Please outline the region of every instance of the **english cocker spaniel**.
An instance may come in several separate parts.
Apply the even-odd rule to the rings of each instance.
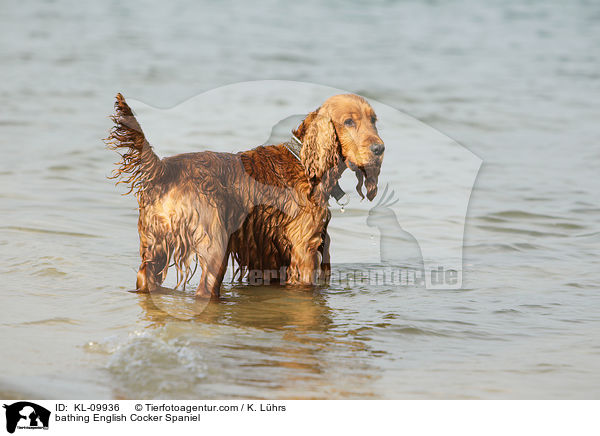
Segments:
[[[333,96],[303,120],[287,143],[259,147],[235,154],[214,152],[186,153],[160,159],[154,152],[122,94],[117,94],[115,106],[114,126],[106,140],[109,147],[123,154],[112,176],[129,185],[129,193],[134,192],[139,204],[139,230],[141,263],[137,276],[136,289],[148,292],[161,287],[170,265],[176,267],[178,280],[177,287],[188,282],[194,265],[201,267],[201,279],[195,294],[200,297],[218,298],[229,259],[238,266],[233,276],[247,277],[267,283],[274,279],[289,284],[311,285],[318,280],[327,281],[330,274],[329,238],[327,228],[331,215],[327,205],[330,196],[340,189],[337,182],[346,167],[355,172],[358,180],[356,191],[364,198],[362,191],[364,183],[367,199],[372,200],[377,192],[377,183],[384,152],[384,144],[377,132],[375,112],[364,98],[351,94]]]

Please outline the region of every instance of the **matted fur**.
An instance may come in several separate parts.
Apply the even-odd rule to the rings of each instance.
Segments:
[[[284,280],[289,284],[312,284],[319,278],[327,280],[330,272],[328,224],[331,216],[327,203],[332,189],[344,170],[349,167],[356,173],[359,180],[358,191],[362,197],[362,180],[366,178],[367,196],[371,201],[376,194],[378,177],[383,155],[375,155],[371,150],[372,144],[383,144],[376,131],[374,112],[365,99],[351,94],[334,96],[305,118],[294,134],[303,142],[299,162],[284,144],[264,146],[236,154],[210,152],[190,153],[159,159],[146,139],[134,115],[122,95],[118,93],[115,105],[114,126],[106,142],[111,149],[124,152],[112,177],[127,184],[138,200],[141,265],[138,272],[136,286],[138,290],[149,292],[160,286],[165,279],[170,265],[176,267],[178,278],[176,287],[185,286],[199,263],[202,273],[196,295],[217,297],[230,258],[239,279],[251,274],[257,277],[269,270],[270,279]],[[343,123],[350,118],[354,124]]]

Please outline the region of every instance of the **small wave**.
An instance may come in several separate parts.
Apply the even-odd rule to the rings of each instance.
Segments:
[[[600,236],[600,232],[593,232],[589,233],[586,233],[574,235],[576,237],[585,237],[583,238],[591,237],[595,237]]]
[[[485,253],[494,252],[524,252],[534,250],[540,250],[546,248],[540,245],[529,243],[520,242],[511,244],[507,243],[494,243],[496,244],[486,243],[464,245],[466,249],[473,250],[478,250]]]
[[[479,250],[484,253],[495,252],[516,252],[521,251],[512,244],[507,244],[499,243],[495,244],[483,243],[478,244],[473,244],[465,245],[465,248],[472,250]]]
[[[4,119],[6,120],[0,120],[0,126],[26,126],[31,125],[31,122],[19,120],[8,120]]]
[[[539,214],[518,210],[507,210],[505,211],[497,212],[489,214],[488,216],[504,218],[533,219],[560,219],[560,217],[549,215],[543,214]]]
[[[59,172],[65,171],[68,171],[74,169],[72,166],[68,165],[53,165],[47,168],[49,169],[47,170]]]
[[[80,321],[71,318],[63,317],[53,317],[55,318],[41,319],[42,320],[29,321],[20,323],[20,325],[59,325],[63,324],[72,325],[76,325],[80,324]]]
[[[430,329],[426,329],[414,326],[409,325],[407,326],[394,326],[389,329],[394,333],[398,333],[404,335],[413,335],[434,336],[443,337],[448,336],[447,334],[442,332]]]
[[[63,277],[67,275],[68,274],[64,272],[57,269],[53,267],[47,267],[35,272],[34,275],[38,276],[47,277]]]
[[[446,323],[458,325],[471,326],[475,326],[476,324],[470,322],[457,320],[437,319],[420,319],[421,322],[430,323]]]
[[[494,314],[518,314],[522,313],[518,310],[514,309],[501,309],[493,311]]]
[[[533,372],[540,373],[544,373],[555,372],[561,370],[562,370],[567,367],[569,367],[569,365],[562,364],[540,363],[538,364],[537,364],[533,370]]]
[[[596,214],[600,213],[600,208],[594,207],[589,207],[587,208],[577,208],[571,209],[571,212],[576,213],[582,213],[586,214],[588,213],[592,214]]]
[[[294,55],[287,53],[278,53],[271,55],[260,55],[256,58],[265,61],[273,61],[286,63],[301,64],[305,64],[310,63],[313,61],[306,57]]]
[[[504,223],[508,221],[505,219],[494,216],[490,216],[484,215],[486,216],[480,216],[476,218],[478,219],[486,222],[497,223]]]
[[[478,225],[478,227],[482,229],[500,233],[508,233],[526,235],[538,237],[549,237],[547,236],[556,237],[567,237],[568,235],[563,233],[543,232],[534,230],[530,230],[515,228],[506,227],[492,226]]]
[[[525,250],[543,249],[544,247],[539,245],[530,243],[521,242],[519,243],[512,244],[512,246],[522,251]]]
[[[423,328],[410,324],[400,325],[388,323],[378,323],[371,326],[364,326],[353,330],[349,330],[347,333],[354,336],[361,335],[366,332],[370,332],[376,329],[381,332],[385,332],[396,335],[396,334],[412,336],[422,335],[425,336],[441,336],[439,337],[449,336],[445,333],[437,330]]]
[[[525,304],[518,306],[521,307],[529,309],[548,309],[548,306],[535,304]]]
[[[562,228],[560,229],[571,230],[581,230],[586,228],[587,227],[581,225],[567,222],[558,222],[554,223],[540,223],[540,225],[547,227]]]
[[[10,230],[23,232],[36,233],[58,235],[63,236],[67,236],[89,238],[98,238],[98,236],[90,234],[83,233],[54,230],[34,228],[15,226],[1,226],[0,230]]]

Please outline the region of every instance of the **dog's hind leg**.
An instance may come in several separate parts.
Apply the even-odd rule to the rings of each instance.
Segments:
[[[331,274],[330,255],[330,238],[327,232],[325,230],[322,244],[319,248],[319,252],[321,253],[320,278],[321,283],[326,284],[329,282]]]
[[[137,273],[136,290],[144,292],[150,292],[155,288],[161,285],[165,276],[164,271],[167,265],[168,260],[165,251],[156,251],[150,256],[143,256],[143,260]]]
[[[164,238],[156,238],[156,235],[149,235],[142,232],[140,235],[140,253],[142,260],[140,267],[137,274],[136,289],[143,292],[150,292],[155,288],[161,285],[165,278],[169,260],[169,256],[166,245],[148,245],[148,236],[152,239],[164,240]]]
[[[139,268],[137,275],[136,285],[136,289],[141,292],[146,292],[146,293],[150,292],[150,281],[147,276],[147,264],[144,260]]]
[[[205,248],[202,252],[198,253],[199,262],[202,270],[202,274],[200,282],[196,292],[196,297],[218,299],[220,295],[220,288],[226,271],[228,254],[227,251],[227,236],[225,233],[214,238],[211,242],[210,246]]]

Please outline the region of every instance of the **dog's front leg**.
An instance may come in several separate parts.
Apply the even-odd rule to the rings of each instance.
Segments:
[[[318,247],[313,243],[311,244],[301,244],[293,247],[291,255],[291,261],[287,273],[287,284],[313,285],[316,284],[318,272]]]

